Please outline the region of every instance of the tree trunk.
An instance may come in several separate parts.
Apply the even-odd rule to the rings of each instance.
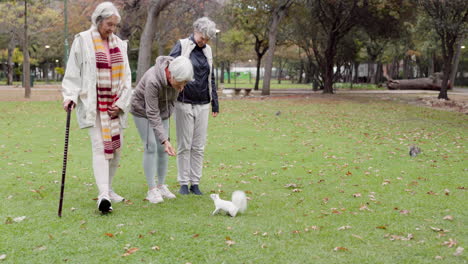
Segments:
[[[7,69],[7,85],[12,85],[13,83],[13,65],[14,67],[13,59],[13,54],[15,47],[15,42],[13,37],[11,37],[10,40],[8,47],[8,55],[7,64],[8,62]]]
[[[27,23],[28,12],[27,14],[28,6],[27,1],[25,1],[25,7],[24,16],[25,14],[24,22],[25,20],[24,31],[23,52],[23,86],[25,89],[25,98],[30,98],[31,94],[30,75],[30,59],[29,54],[28,27],[28,21]]]
[[[281,84],[281,81],[283,69],[283,60],[282,58],[278,58],[280,59],[277,61],[279,61],[277,70],[276,74],[277,72],[277,78],[278,84]]]
[[[336,49],[337,41],[336,36],[332,30],[329,34],[327,48],[325,51],[325,65],[323,77],[323,82],[324,88],[323,93],[333,94],[333,76],[334,78],[333,69],[334,61],[336,53]]]
[[[434,59],[435,55],[435,53],[436,52],[432,51],[430,56],[429,63],[429,69],[428,76],[433,76],[435,71],[434,63],[435,63]]]
[[[221,70],[220,83],[224,83],[224,78],[225,66],[225,62],[223,62],[225,61],[221,62]]]
[[[302,59],[300,59],[300,65],[298,75],[298,84],[301,84],[303,80],[303,75],[302,77],[304,70],[304,63]]]
[[[408,56],[405,56],[403,60],[403,74],[402,78],[404,79],[408,79],[409,75],[408,77]]]
[[[47,83],[49,83],[49,64],[47,61],[44,66],[43,71],[46,84]]]
[[[450,85],[449,89],[450,89],[456,86],[455,85],[456,74],[458,70],[458,66],[460,58],[461,48],[462,42],[463,44],[463,39],[461,39],[457,45],[456,48],[455,56],[454,57],[452,66],[451,70],[450,79]]]
[[[440,91],[442,86],[442,80],[434,78],[429,78],[410,79],[396,80],[389,80],[387,83],[387,88],[391,90],[435,90]]]
[[[152,60],[151,54],[153,41],[155,39],[157,27],[158,17],[161,11],[165,9],[169,4],[176,0],[152,0],[150,6],[148,10],[147,17],[144,29],[141,36],[140,43],[138,59],[137,72],[137,76],[136,81],[138,82],[146,71],[150,68]]]
[[[373,62],[371,63],[370,64],[370,75],[368,81],[368,82],[372,84],[376,84],[377,82],[377,75],[376,64],[377,63]]]
[[[379,62],[378,64],[377,62],[377,67],[375,75],[375,83],[373,84],[378,84],[382,81],[383,75],[383,66],[381,62]]]
[[[354,78],[352,82],[357,83],[358,83],[359,71],[359,64],[358,62],[354,62],[354,71],[355,73]]]
[[[442,99],[449,100],[448,96],[447,91],[449,87],[449,81],[451,70],[451,65],[452,59],[450,59],[454,56],[450,56],[450,57],[445,59],[444,62],[443,79],[442,84],[439,95],[438,94],[438,99]]]
[[[257,58],[256,73],[256,77],[255,81],[254,90],[259,90],[260,73],[261,61],[261,57],[262,59],[263,54],[261,55],[257,53]]]
[[[263,84],[262,91],[262,95],[270,95],[270,85],[274,54],[276,47],[276,43],[278,28],[281,21],[285,15],[287,10],[292,4],[295,1],[291,0],[284,0],[282,1],[278,1],[278,6],[273,10],[272,17],[269,24],[269,31],[268,35],[269,39],[269,51],[265,60],[265,71]]]

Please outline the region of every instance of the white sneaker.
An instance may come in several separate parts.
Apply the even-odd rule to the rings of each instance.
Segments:
[[[98,210],[102,212],[104,214],[108,214],[106,213],[112,212],[113,209],[111,205],[110,198],[109,199],[108,195],[102,194],[100,195],[99,195],[97,203],[98,205]]]
[[[176,196],[168,189],[167,185],[160,185],[162,186],[158,186],[157,188],[162,196],[163,198],[172,199],[176,198]]]
[[[112,190],[110,190],[109,193],[109,197],[112,202],[121,202],[125,200],[125,198],[119,195]]]
[[[150,202],[156,204],[164,201],[161,194],[157,188],[151,189],[153,190],[148,191],[146,199]]]

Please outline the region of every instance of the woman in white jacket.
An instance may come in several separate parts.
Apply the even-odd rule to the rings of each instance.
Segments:
[[[70,55],[62,84],[63,106],[64,110],[76,108],[77,117],[80,128],[88,128],[92,146],[93,167],[96,183],[99,190],[98,203],[98,209],[104,214],[112,211],[111,202],[119,202],[125,199],[114,192],[111,186],[119,162],[124,128],[126,127],[131,95],[131,74],[127,54],[127,44],[119,38],[113,34],[120,20],[120,16],[116,7],[111,2],[104,2],[97,6],[92,15],[92,25],[90,29],[76,35],[71,48]]]

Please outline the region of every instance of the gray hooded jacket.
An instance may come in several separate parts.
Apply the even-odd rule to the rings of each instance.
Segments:
[[[156,63],[145,73],[135,88],[131,102],[131,108],[130,112],[135,116],[149,119],[149,123],[160,143],[161,143],[169,139],[168,138],[163,127],[162,120],[168,119],[170,117],[174,107],[174,103],[178,95],[177,90],[169,85],[165,74],[165,70],[174,58],[169,56],[161,56],[156,59]]]

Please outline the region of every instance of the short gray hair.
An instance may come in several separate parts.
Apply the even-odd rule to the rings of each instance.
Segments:
[[[204,37],[211,39],[215,37],[217,29],[216,28],[216,24],[211,20],[207,17],[203,17],[198,19],[193,23],[194,31],[197,32],[201,33]]]
[[[188,82],[193,80],[193,74],[194,76],[193,67],[191,61],[187,57],[183,56],[179,56],[170,62],[169,67],[169,72],[171,73],[171,77],[175,79],[176,81],[181,82],[187,81]]]
[[[118,18],[118,22],[120,22],[121,18],[120,14],[119,14],[118,10],[113,3],[109,2],[104,2],[100,4],[99,4],[94,11],[91,17],[92,23],[93,25],[97,27],[103,20],[110,17],[114,15]]]

